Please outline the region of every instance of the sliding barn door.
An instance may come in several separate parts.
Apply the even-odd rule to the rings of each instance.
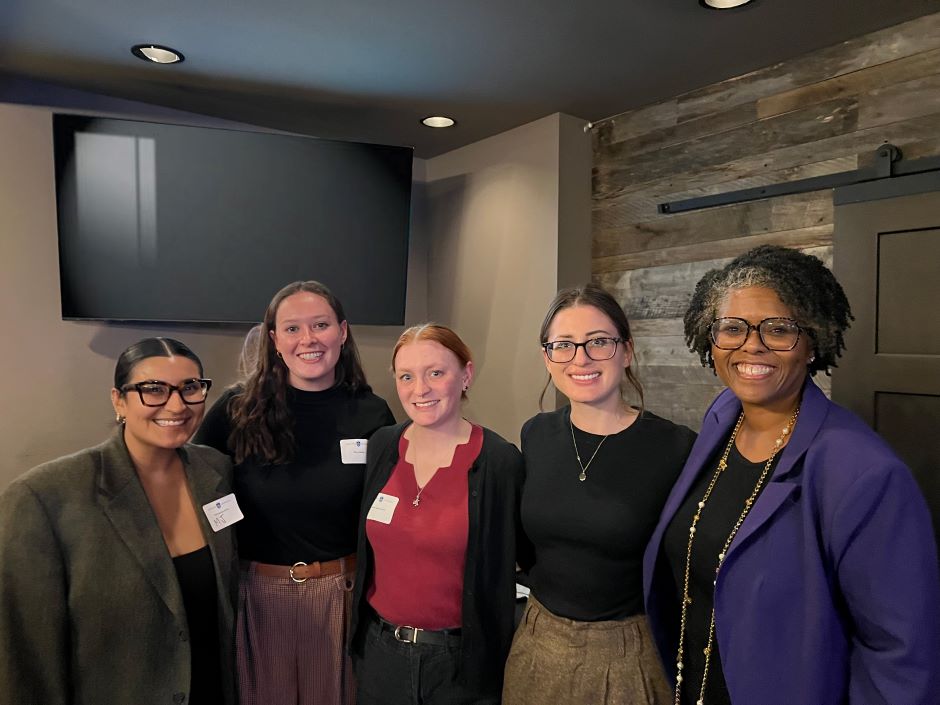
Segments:
[[[915,192],[940,187],[936,173],[931,175],[890,179],[891,184],[868,184],[836,190],[834,269],[848,296],[855,318],[846,340],[847,350],[833,374],[832,399],[853,410],[881,434],[910,466],[931,507],[935,531],[940,540],[940,191]]]

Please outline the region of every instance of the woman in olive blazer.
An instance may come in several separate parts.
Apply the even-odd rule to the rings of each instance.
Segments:
[[[157,454],[170,452],[181,461],[180,482],[199,520],[196,540],[208,546],[215,583],[216,623],[218,627],[218,692],[202,702],[235,703],[232,650],[234,589],[237,584],[237,567],[231,528],[214,531],[201,507],[232,493],[230,460],[212,449],[185,444],[187,430],[202,417],[196,384],[208,380],[195,379],[172,380],[165,404],[127,409],[127,420],[105,443],[39,466],[13,482],[0,497],[0,703],[56,705],[110,705],[189,704],[192,674],[191,637],[183,596],[159,506],[159,494],[142,476],[139,447],[143,438]],[[135,385],[115,385],[126,406],[137,403]],[[157,393],[148,387],[140,396]]]

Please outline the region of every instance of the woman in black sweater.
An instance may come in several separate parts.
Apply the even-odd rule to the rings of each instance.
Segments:
[[[345,653],[350,590],[354,579],[356,539],[368,439],[376,429],[395,422],[386,403],[370,391],[340,302],[321,284],[313,281],[292,283],[277,293],[265,312],[257,366],[243,387],[231,388],[210,410],[195,440],[230,454],[235,462],[234,489],[245,518],[238,525],[237,539],[242,565],[237,633],[240,702],[244,705],[341,705],[352,702],[354,691],[350,663]]]
[[[532,417],[523,428],[521,441],[526,470],[521,509],[523,527],[534,548],[534,556],[519,555],[520,566],[528,571],[532,593],[507,661],[503,700],[506,705],[533,705],[549,702],[598,705],[609,703],[670,703],[671,694],[649,633],[642,600],[642,556],[665,500],[694,441],[694,432],[642,409],[642,389],[631,369],[633,345],[627,318],[615,298],[599,287],[591,285],[560,292],[550,307],[540,330],[544,361],[555,386],[569,398],[570,406]],[[627,405],[621,391],[625,381],[639,395],[641,409]]]

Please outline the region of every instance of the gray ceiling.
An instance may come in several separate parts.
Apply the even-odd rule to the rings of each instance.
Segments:
[[[0,0],[0,72],[266,127],[319,136],[415,146],[417,157],[430,157],[558,111],[594,121],[940,9],[940,0],[760,0],[734,11],[707,11],[694,0],[503,0],[341,0],[331,3],[315,0]],[[148,65],[130,55],[130,45],[145,42],[167,44],[184,52],[187,61],[177,66]],[[427,114],[448,114],[459,120],[456,128],[432,131],[418,123]]]

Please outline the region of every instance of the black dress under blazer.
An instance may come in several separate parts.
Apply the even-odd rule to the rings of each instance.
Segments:
[[[14,481],[0,496],[0,704],[24,705],[188,705],[191,665],[187,619],[173,561],[124,443],[120,429],[105,443],[39,466]],[[234,613],[238,568],[232,528],[212,532],[201,506],[231,493],[231,463],[225,455],[207,447],[186,444],[180,451],[199,519],[210,550],[216,578],[222,690],[220,700],[228,705],[236,702],[233,647]]]
[[[522,457],[517,448],[494,432],[484,428],[482,448],[468,475],[469,532],[465,565],[462,608],[460,682],[497,695],[501,692],[504,664],[511,644],[514,628],[516,543],[521,534],[519,519],[519,505],[524,476]],[[373,612],[364,595],[372,579],[372,553],[365,534],[366,517],[375,499],[387,482],[399,458],[399,439],[410,421],[378,430],[369,440],[365,484],[358,539],[357,568],[351,623],[351,651],[353,656],[362,657],[364,638]]]

